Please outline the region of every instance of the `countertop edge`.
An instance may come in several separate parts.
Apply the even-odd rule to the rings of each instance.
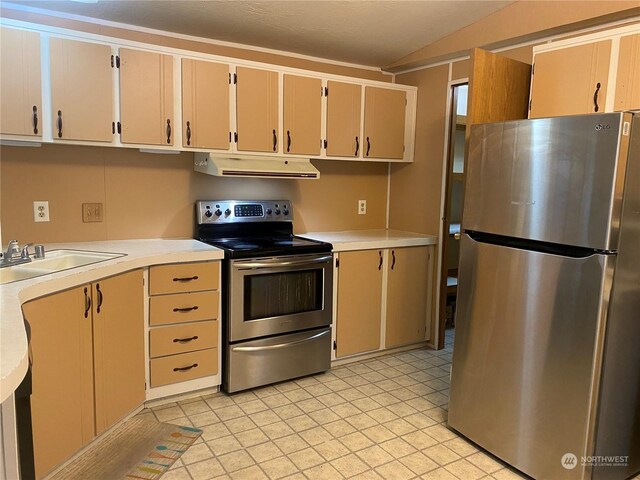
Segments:
[[[382,248],[397,248],[417,246],[426,246],[435,245],[439,242],[437,236],[414,233],[395,230],[356,230],[352,231],[322,232],[312,232],[297,234],[302,237],[332,243],[334,252],[375,249]]]

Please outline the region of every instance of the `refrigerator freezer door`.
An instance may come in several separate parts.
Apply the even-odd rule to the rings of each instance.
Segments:
[[[570,258],[477,242],[464,234],[462,238],[456,327],[449,407],[449,425],[481,446],[527,474],[539,479],[581,479],[585,473],[579,459],[587,452],[593,421],[590,415],[593,399],[594,376],[599,367],[594,360],[601,337],[600,331],[609,283],[608,278],[615,255],[595,255],[585,258]],[[575,454],[578,462],[573,469],[565,469],[560,462],[564,454]]]
[[[611,113],[516,121],[472,126],[467,173],[463,222],[463,229],[554,243],[605,250],[616,250],[617,237],[626,163],[631,114]]]

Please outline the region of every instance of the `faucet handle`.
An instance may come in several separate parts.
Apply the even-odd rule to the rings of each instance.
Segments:
[[[33,246],[33,243],[29,243],[25,245],[22,247],[21,258],[25,259],[29,259],[30,258],[29,254],[28,249],[30,246]]]

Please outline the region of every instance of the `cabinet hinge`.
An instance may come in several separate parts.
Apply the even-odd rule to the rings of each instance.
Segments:
[[[324,96],[328,96],[328,87],[324,87]]]
[[[334,340],[333,345],[333,350],[337,350],[337,341]]]
[[[238,143],[238,133],[236,132],[234,132],[234,142],[237,143]]]
[[[116,131],[115,122],[112,122],[112,134],[115,134]]]

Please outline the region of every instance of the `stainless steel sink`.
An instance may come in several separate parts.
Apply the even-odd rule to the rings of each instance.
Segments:
[[[47,253],[45,259],[34,259],[32,262],[4,268],[0,269],[0,284],[4,284],[8,283],[75,268],[100,262],[123,256],[125,254],[101,252],[95,252],[79,250],[54,250]]]

